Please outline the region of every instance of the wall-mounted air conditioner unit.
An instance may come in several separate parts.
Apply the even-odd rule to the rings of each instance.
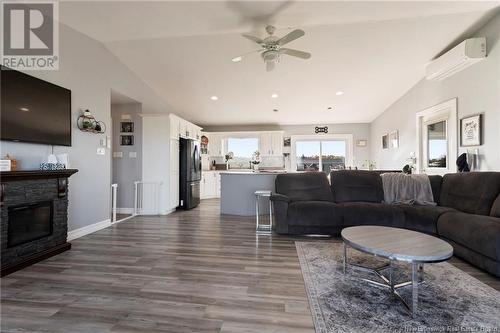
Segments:
[[[482,37],[477,38],[471,38],[464,41],[456,46],[452,49],[433,61],[427,66],[426,73],[426,78],[429,80],[435,80],[439,81],[444,79],[482,60],[486,57],[486,38]]]

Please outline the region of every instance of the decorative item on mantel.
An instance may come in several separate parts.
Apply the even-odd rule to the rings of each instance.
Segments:
[[[1,160],[1,171],[16,171],[17,167],[17,161],[12,155],[8,154],[7,153],[3,160]]]
[[[77,125],[80,130],[84,132],[88,132],[97,134],[101,134],[105,133],[106,129],[106,124],[102,121],[97,120],[91,113],[88,109],[83,112],[83,114],[78,117],[77,121]]]

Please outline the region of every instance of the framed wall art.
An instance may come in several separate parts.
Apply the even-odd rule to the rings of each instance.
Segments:
[[[473,146],[477,146],[482,145],[482,114],[478,114],[466,117],[465,117],[460,120],[460,130],[461,146],[464,147]]]
[[[389,145],[388,147],[389,136],[388,134],[384,134],[382,137],[382,149],[388,149]]]
[[[132,122],[121,122],[120,125],[120,132],[123,133],[133,133],[134,131],[134,123]]]
[[[121,142],[121,146],[133,146],[134,144],[134,136],[132,135],[121,135],[120,138]]]

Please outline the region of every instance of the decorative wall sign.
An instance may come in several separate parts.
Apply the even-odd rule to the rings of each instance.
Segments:
[[[482,115],[480,114],[475,115],[463,118],[460,120],[461,138],[461,146],[477,146],[482,145]]]
[[[388,134],[384,134],[382,137],[382,148],[384,149],[388,149],[388,142],[389,138],[388,140],[389,135]]]
[[[324,133],[327,134],[328,132],[328,126],[320,127],[316,126],[315,128],[315,132],[316,134],[320,133]]]
[[[122,135],[120,136],[121,142],[121,146],[133,146],[134,144],[134,136],[132,135]]]
[[[132,122],[121,122],[120,125],[120,132],[123,133],[133,133],[134,131],[134,123]]]
[[[389,134],[389,138],[390,148],[398,148],[399,146],[399,134],[397,129]]]
[[[367,140],[363,140],[365,139],[361,140],[357,140],[356,142],[356,146],[361,147],[366,147],[367,145]]]

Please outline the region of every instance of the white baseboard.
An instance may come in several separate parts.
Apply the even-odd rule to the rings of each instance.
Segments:
[[[109,219],[99,222],[80,228],[73,230],[68,232],[67,239],[69,241],[79,238],[110,226],[111,225],[111,221],[112,220]]]
[[[118,214],[132,214],[134,213],[134,209],[132,208],[116,208],[117,215]]]

